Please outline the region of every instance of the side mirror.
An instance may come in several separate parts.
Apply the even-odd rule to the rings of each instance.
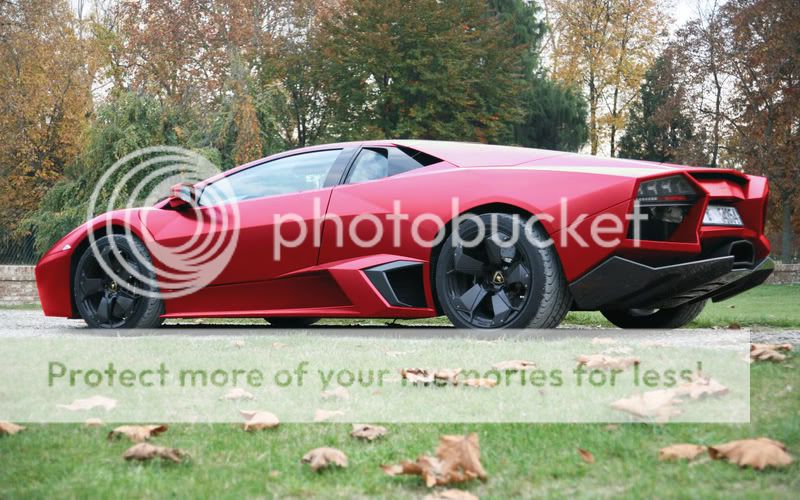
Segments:
[[[189,183],[178,183],[170,188],[169,206],[175,208],[180,208],[188,206],[195,207],[197,204],[198,193],[193,184]]]

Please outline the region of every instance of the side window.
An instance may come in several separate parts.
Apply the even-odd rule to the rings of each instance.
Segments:
[[[404,149],[393,148],[365,148],[361,150],[350,172],[347,182],[351,184],[380,179],[407,172],[440,161],[434,158],[432,162],[421,161],[414,156],[409,155]]]
[[[209,206],[270,196],[295,193],[322,188],[330,170],[341,151],[337,149],[298,154],[251,167],[221,179],[207,186],[203,191],[199,201],[199,206]]]

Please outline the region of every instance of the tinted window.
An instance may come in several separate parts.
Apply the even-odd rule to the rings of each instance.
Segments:
[[[246,169],[219,180],[204,189],[199,202],[200,206],[207,206],[277,195],[289,194],[322,188],[330,170],[341,150],[326,150],[295,155],[275,160]]]
[[[379,179],[399,174],[425,166],[423,164],[402,151],[394,148],[366,148],[361,150],[349,174],[348,183],[356,183]]]

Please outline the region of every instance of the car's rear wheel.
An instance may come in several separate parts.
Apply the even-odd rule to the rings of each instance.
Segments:
[[[680,328],[693,320],[701,313],[707,301],[698,301],[700,302],[688,303],[674,308],[662,309],[638,309],[616,310],[605,310],[601,311],[608,321],[621,328],[630,329],[669,329]]]
[[[271,326],[278,328],[304,328],[310,326],[319,321],[320,318],[308,317],[274,317],[270,318],[264,318],[269,322]]]
[[[471,244],[480,234],[478,221],[467,219],[445,240],[436,260],[435,279],[437,298],[444,312],[456,327],[492,329],[501,328],[556,328],[568,311],[571,299],[558,258],[544,231],[538,225],[526,231],[524,219],[517,216],[496,213],[479,215],[480,222],[486,230],[484,238],[476,244]]]
[[[148,284],[141,281],[124,268],[122,260],[142,275],[154,280],[156,275],[137,259],[133,247],[144,258],[149,259],[149,253],[143,244],[137,239],[115,234],[99,238],[83,252],[76,266],[73,283],[73,297],[79,313],[90,328],[156,328],[162,323],[163,303],[159,298],[146,296],[136,290],[153,290]],[[100,263],[101,259],[114,274],[109,274]]]

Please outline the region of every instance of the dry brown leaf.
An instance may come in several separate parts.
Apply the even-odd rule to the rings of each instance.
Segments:
[[[325,421],[330,420],[336,417],[345,415],[345,412],[340,410],[329,410],[319,409],[315,411],[314,420],[316,422],[321,422]]]
[[[108,433],[107,438],[110,442],[110,440],[124,436],[128,437],[132,442],[142,442],[147,440],[151,437],[156,436],[168,430],[167,425],[147,425],[145,426],[128,425],[117,427]]]
[[[182,450],[174,448],[168,448],[154,445],[147,443],[139,443],[126,450],[122,457],[128,461],[133,460],[146,461],[157,457],[177,463],[180,463],[187,454]]]
[[[639,358],[631,357],[624,357],[617,358],[600,354],[593,354],[591,355],[582,355],[577,358],[578,365],[584,365],[589,369],[599,369],[603,370],[614,369],[623,370],[631,366],[640,364]]]
[[[607,424],[604,429],[605,430],[609,432],[611,432],[615,431],[619,429],[619,425],[617,424]]]
[[[341,386],[337,386],[335,389],[324,391],[320,394],[323,399],[332,399],[332,398],[345,400],[350,398],[350,394],[347,389]]]
[[[101,419],[97,418],[89,418],[84,423],[85,427],[99,427],[103,425],[103,421]]]
[[[709,447],[709,454],[712,459],[725,459],[742,467],[751,467],[758,470],[762,470],[767,467],[783,467],[791,464],[794,460],[787,452],[784,444],[771,439],[763,438],[739,440]]]
[[[585,463],[589,464],[593,464],[595,463],[595,459],[593,455],[590,451],[581,448],[577,448],[577,450],[581,458]]]
[[[782,361],[786,359],[786,355],[782,352],[789,352],[792,348],[791,344],[765,344],[753,343],[750,347],[750,359],[757,361]]]
[[[642,393],[618,400],[611,404],[612,408],[629,413],[640,418],[647,419],[652,419],[658,422],[667,422],[671,417],[679,415],[682,412],[673,406],[682,402],[678,397],[677,391],[673,390],[656,390]]]
[[[350,435],[354,437],[367,440],[372,441],[387,434],[388,430],[384,427],[367,424],[353,424],[353,429]]]
[[[658,459],[661,461],[671,461],[684,459],[691,461],[695,459],[699,455],[707,451],[707,447],[693,444],[676,444],[659,449]]]
[[[458,377],[461,371],[460,367],[459,369],[439,369],[434,372],[434,379],[439,382],[449,383],[454,385],[458,383]]]
[[[321,469],[334,465],[341,467],[348,467],[348,460],[346,455],[339,450],[334,448],[323,447],[311,450],[302,457],[302,463],[309,464],[312,470],[316,472]]]
[[[10,422],[2,421],[0,424],[0,435],[13,435],[25,429],[25,427]]]
[[[447,489],[426,495],[422,500],[479,500],[479,497],[469,492],[457,489]]]
[[[71,411],[90,410],[97,407],[102,407],[107,411],[111,410],[116,407],[118,402],[116,400],[102,396],[91,396],[93,397],[82,399],[77,399],[68,405],[62,405],[64,404],[56,405],[60,408],[66,409]]]
[[[236,387],[230,389],[226,394],[220,397],[220,400],[228,400],[232,401],[241,400],[252,400],[255,398],[253,394],[240,387]]]
[[[461,369],[445,369],[431,370],[416,368],[402,369],[400,371],[402,378],[413,384],[418,384],[427,385],[437,381],[439,384],[448,383],[454,385],[458,383],[458,379]]]
[[[689,396],[691,399],[696,400],[708,396],[719,396],[727,394],[729,389],[714,379],[696,373],[692,375],[692,381],[679,385],[676,390],[678,396]]]
[[[279,419],[273,414],[267,411],[240,411],[240,413],[246,421],[243,427],[245,431],[249,431],[267,429],[277,427],[279,424]]]
[[[592,346],[593,345],[611,345],[617,343],[616,339],[612,338],[604,337],[594,337],[591,341]]]
[[[272,345],[272,348],[276,350],[281,349],[286,347],[286,344],[278,342],[274,342]]]
[[[532,361],[518,360],[510,360],[504,361],[492,365],[492,368],[502,371],[522,371],[534,369],[536,365]]]
[[[416,462],[405,461],[394,465],[380,465],[385,473],[391,475],[405,474],[420,475],[429,487],[467,481],[477,478],[482,480],[486,479],[487,475],[480,462],[480,448],[477,434],[473,433],[466,436],[458,435],[447,435],[440,437],[440,442],[437,448],[435,457],[427,456],[419,456]]]
[[[476,378],[470,378],[462,382],[463,385],[471,387],[484,388],[492,388],[496,386],[498,382],[494,379]]]

